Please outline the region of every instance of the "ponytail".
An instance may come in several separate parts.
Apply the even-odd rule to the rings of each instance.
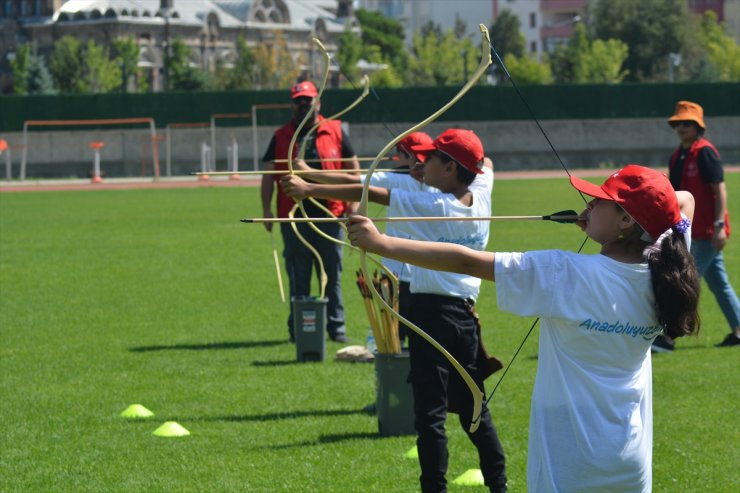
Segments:
[[[674,338],[698,333],[700,326],[698,306],[700,287],[700,278],[692,256],[687,247],[683,234],[675,231],[663,238],[658,249],[651,251],[647,259],[651,273],[653,287],[657,308],[659,322],[663,327],[667,336]]]

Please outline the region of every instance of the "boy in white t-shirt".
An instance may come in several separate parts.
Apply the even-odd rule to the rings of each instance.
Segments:
[[[396,152],[392,159],[400,165],[391,171],[382,171],[371,174],[371,186],[385,188],[391,190],[403,190],[413,192],[438,192],[440,191],[423,183],[423,164],[426,159],[426,153],[421,151],[412,151],[411,147],[432,144],[433,140],[426,132],[413,132],[402,139],[396,146]],[[411,274],[409,266],[394,259],[382,258],[382,264],[399,279],[399,312],[404,318],[408,318],[410,305],[410,286]],[[302,171],[301,178],[307,180],[325,184],[364,184],[366,176],[346,173],[311,173],[312,169],[303,160],[297,160],[295,167]],[[413,237],[401,232],[401,228],[398,223],[388,223],[384,232],[390,236]],[[399,326],[399,341],[405,348],[408,330],[402,322]],[[399,212],[389,206],[387,213],[391,216],[396,216]],[[285,181],[290,184],[290,179]]]
[[[396,216],[429,216],[474,217],[491,215],[492,169],[484,164],[483,146],[472,130],[450,129],[441,134],[432,144],[412,146],[411,151],[428,153],[424,168],[424,184],[438,189],[439,193],[369,187],[370,200],[387,205]],[[414,398],[415,423],[421,475],[420,479],[422,492],[446,492],[446,474],[448,463],[447,441],[445,427],[448,405],[452,400],[460,413],[460,421],[465,431],[476,416],[471,416],[472,398],[466,385],[444,356],[414,332],[409,332],[410,377]],[[480,279],[472,276],[412,268],[410,286],[411,300],[408,318],[448,350],[483,390],[483,377],[479,370],[479,327],[473,306],[479,294]],[[489,234],[489,221],[450,221],[446,222],[399,222],[397,232],[399,236],[429,241],[441,241],[467,246],[479,251],[485,249]],[[478,430],[468,436],[478,450],[483,479],[491,492],[507,492],[504,453],[489,411],[484,407]],[[287,193],[301,199],[308,195],[322,198],[331,197],[342,200],[357,200],[362,191],[360,185],[328,185],[308,184],[296,177],[283,177],[282,184]]]
[[[666,176],[643,166],[629,165],[611,175],[601,187],[571,176],[572,186],[593,198],[578,223],[589,237],[601,245],[600,255],[585,255],[556,250],[519,253],[497,253],[478,251],[454,245],[382,237],[370,220],[354,215],[349,224],[350,241],[365,250],[425,267],[465,273],[497,282],[497,297],[500,308],[525,316],[541,316],[538,368],[531,406],[527,483],[530,492],[650,492],[652,485],[652,404],[650,343],[662,331],[674,338],[698,332],[697,310],[700,280],[687,246],[691,222],[682,216],[677,196]],[[685,192],[680,192],[688,216],[693,218],[693,198]],[[667,230],[672,232],[655,241]]]

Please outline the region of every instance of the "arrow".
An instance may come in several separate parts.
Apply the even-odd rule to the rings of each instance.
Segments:
[[[433,217],[422,216],[420,217],[382,217],[368,218],[375,222],[383,222],[387,223],[398,222],[412,222],[459,221],[509,221],[532,220],[541,220],[552,221],[560,223],[575,223],[579,218],[578,214],[572,210],[563,211],[543,216],[486,216],[452,217],[447,216]],[[245,218],[240,220],[240,222],[249,223],[267,223],[271,222],[280,223],[286,223],[313,222],[322,223],[347,222],[348,218],[342,217],[338,218],[328,217],[322,217],[318,218]]]
[[[264,175],[289,174],[290,170],[284,169],[286,170],[272,170],[250,171],[240,171],[234,172],[230,171],[208,172],[194,172],[190,174],[195,176],[204,175],[218,176],[221,175],[232,175],[236,174],[241,175]],[[293,174],[307,174],[338,173],[353,173],[364,174],[368,173],[368,169],[343,169],[329,169],[295,170],[294,169]],[[377,169],[376,171],[403,173],[409,173],[409,169],[400,168]]]
[[[303,160],[308,163],[315,162],[337,162],[335,161],[344,162],[351,162],[355,160],[360,161],[371,161],[375,159],[374,157],[353,157],[349,158],[335,158],[313,159],[309,159]],[[288,159],[274,159],[270,162],[279,163],[288,163]],[[393,157],[385,156],[380,159],[383,160],[392,160]]]

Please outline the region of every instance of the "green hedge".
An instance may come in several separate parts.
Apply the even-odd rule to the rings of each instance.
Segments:
[[[139,117],[154,117],[159,128],[169,123],[206,122],[216,113],[249,113],[253,104],[289,103],[288,91],[232,91],[216,92],[35,96],[0,96],[0,131],[10,132],[22,130],[24,120],[79,119]],[[522,86],[520,90],[535,115],[542,119],[583,119],[665,117],[670,115],[677,100],[686,99],[703,104],[707,116],[740,116],[740,83],[697,84],[554,85],[544,86]],[[422,120],[451,98],[459,88],[441,87],[377,89],[360,105],[343,118],[350,123],[365,123],[415,122]],[[496,87],[484,86],[476,87],[439,119],[443,121],[524,120],[531,118],[527,108],[510,84]],[[326,90],[322,99],[322,113],[328,115],[346,106],[358,96],[356,90]],[[283,123],[288,113],[284,110],[259,113],[260,124],[275,125]]]

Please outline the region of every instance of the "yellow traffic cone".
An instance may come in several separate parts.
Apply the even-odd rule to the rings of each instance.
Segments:
[[[453,484],[468,486],[480,486],[484,485],[484,479],[482,473],[480,469],[470,469],[458,477],[453,481]]]
[[[129,406],[122,412],[120,414],[121,417],[138,419],[151,417],[155,414],[141,404],[133,404]]]
[[[190,432],[176,422],[172,421],[168,421],[163,424],[152,433],[156,436],[167,437],[177,437],[190,435]]]

